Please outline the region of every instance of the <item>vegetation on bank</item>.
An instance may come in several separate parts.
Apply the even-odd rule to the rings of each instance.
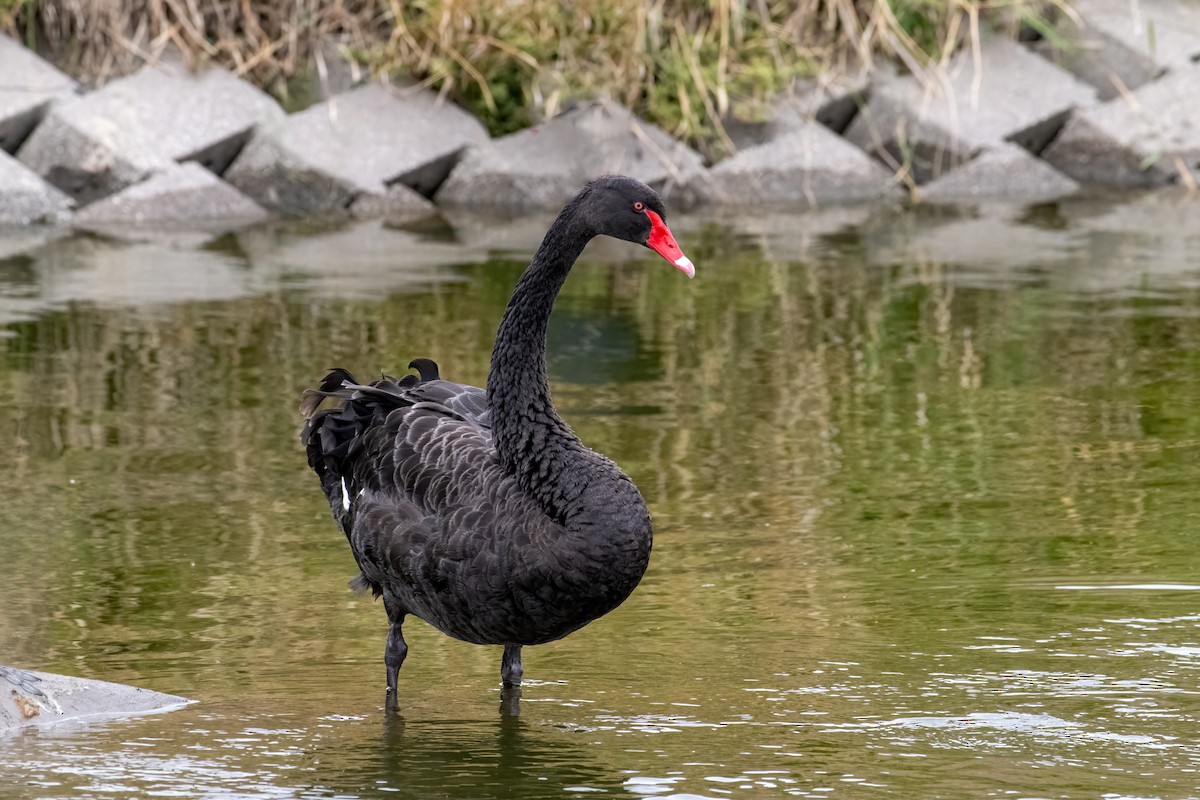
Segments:
[[[197,62],[213,61],[232,69],[289,102],[315,79],[318,52],[336,51],[376,71],[416,80],[450,94],[485,120],[494,135],[518,129],[555,113],[577,98],[607,94],[676,135],[713,154],[729,148],[722,121],[731,113],[750,120],[763,113],[770,98],[795,80],[884,58],[917,72],[976,40],[981,24],[1050,33],[1053,16],[1072,13],[1065,0],[303,0],[176,2],[172,0],[116,0],[107,4],[79,0],[0,0],[0,29],[50,53],[72,71],[99,79],[126,72],[172,45]]]

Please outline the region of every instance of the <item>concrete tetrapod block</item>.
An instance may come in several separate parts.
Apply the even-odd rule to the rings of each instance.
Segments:
[[[86,207],[74,215],[74,223],[84,226],[105,225],[167,225],[171,227],[201,227],[216,223],[248,223],[262,220],[269,216],[267,212],[251,200],[198,164],[190,162],[182,164],[174,164],[144,181]]]
[[[196,161],[219,175],[240,150],[258,125],[283,118],[283,110],[266,93],[226,72],[213,69],[194,75],[175,65],[148,65],[132,76],[111,82],[101,89],[72,101],[56,104],[18,152],[21,162],[84,204],[114,193],[177,161]]]
[[[435,201],[444,205],[487,207],[515,215],[531,211],[560,209],[588,180],[604,174],[622,174],[634,177],[658,189],[675,208],[690,206],[701,196],[707,177],[700,155],[619,105],[605,100],[569,111],[542,124],[470,149],[439,191]]]
[[[804,207],[879,200],[884,198],[901,199],[904,195],[891,173],[868,155],[816,122],[808,122],[767,143],[746,149],[711,169],[712,200],[719,203],[746,206]]]
[[[136,714],[182,707],[190,702],[184,698],[125,685],[41,672],[29,671],[0,665],[0,731],[27,726],[48,724],[76,719]]]
[[[1200,64],[1189,64],[1174,69],[1166,76],[1143,86],[1129,97],[1119,97],[1074,115],[1043,155],[1056,168],[1080,182],[1130,187],[1166,185],[1180,180],[1182,171],[1188,171],[1194,180],[1200,183]]]
[[[4,36],[0,36],[0,150],[13,153],[41,119],[50,104],[56,100],[73,97],[76,87],[75,82],[20,44]]]
[[[353,216],[361,218],[384,217],[390,220],[412,220],[430,216],[436,214],[436,206],[422,195],[402,184],[393,184],[382,194],[370,193],[361,195],[348,207]]]
[[[73,204],[70,198],[48,184],[5,152],[0,151],[0,224],[25,224],[52,218],[67,211]]]
[[[979,49],[980,69],[976,69],[970,47],[954,58],[943,73],[932,73],[923,81],[911,76],[880,83],[873,88],[867,106],[853,121],[845,134],[852,143],[897,165],[909,165],[917,183],[924,183],[967,161],[977,150],[1006,140],[1018,143],[1037,154],[1058,131],[1073,109],[1096,102],[1096,90],[1013,40],[989,36],[982,39]]]
[[[1012,200],[1028,203],[1048,202],[1075,193],[1080,187],[1076,182],[1058,172],[1048,164],[1017,145],[1001,143],[985,150],[965,165],[920,188],[920,198],[927,202],[956,203],[984,200]]]
[[[473,116],[429,91],[400,91],[373,84],[339,95],[259,131],[225,176],[233,185],[267,207],[302,214],[344,210],[362,196],[391,196],[379,208],[396,208],[406,187],[416,194],[428,196],[438,188],[466,146],[487,141],[486,129]],[[418,198],[409,198],[415,207]]]
[[[1200,55],[1200,4],[1174,0],[1074,0],[1072,6],[1079,23],[1064,15],[1056,28],[1068,45],[1043,45],[1040,51],[1098,89],[1100,99],[1107,100],[1119,96],[1122,91],[1135,89],[1154,79],[1166,69],[1186,65]]]
[[[727,133],[739,151],[765,143],[814,121],[821,123],[837,134],[845,131],[863,103],[871,81],[866,70],[850,74],[831,73],[813,79],[798,81],[775,97],[761,118],[745,118],[735,109],[722,121]]]

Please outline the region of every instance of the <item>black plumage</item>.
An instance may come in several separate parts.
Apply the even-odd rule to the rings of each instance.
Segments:
[[[343,369],[332,369],[317,389],[306,391],[300,408],[307,421],[300,436],[335,517],[346,534],[361,573],[355,585],[382,597],[391,625],[386,652],[389,706],[394,704],[397,673],[407,651],[400,630],[405,615],[414,614],[449,635],[472,643],[505,645],[501,674],[506,685],[520,684],[520,647],[559,639],[618,606],[633,590],[645,572],[651,548],[651,520],[637,487],[613,462],[587,448],[554,410],[547,383],[544,339],[552,305],[572,265],[591,238],[604,234],[652,247],[690,275],[694,272],[665,225],[663,204],[654,190],[630,178],[606,177],[589,183],[562,211],[519,281],[497,332],[487,390],[441,380],[435,362],[418,358],[408,365],[419,374],[361,384]],[[334,407],[318,410],[327,397],[338,401]]]

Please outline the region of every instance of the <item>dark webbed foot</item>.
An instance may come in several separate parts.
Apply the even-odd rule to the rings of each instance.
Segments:
[[[397,710],[398,704],[397,694],[398,688],[398,674],[407,654],[408,649],[402,635],[401,625],[404,617],[403,612],[395,615],[389,614],[391,623],[385,651],[385,663],[387,675],[387,685],[385,706],[388,712],[393,712]]]
[[[505,644],[503,654],[501,672],[503,684],[507,686],[519,687],[521,684],[523,671],[521,659],[521,645]]]

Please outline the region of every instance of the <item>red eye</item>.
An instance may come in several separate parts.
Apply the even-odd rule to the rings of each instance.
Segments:
[[[644,204],[640,201],[636,201],[633,205],[634,211],[641,211],[645,208]]]

